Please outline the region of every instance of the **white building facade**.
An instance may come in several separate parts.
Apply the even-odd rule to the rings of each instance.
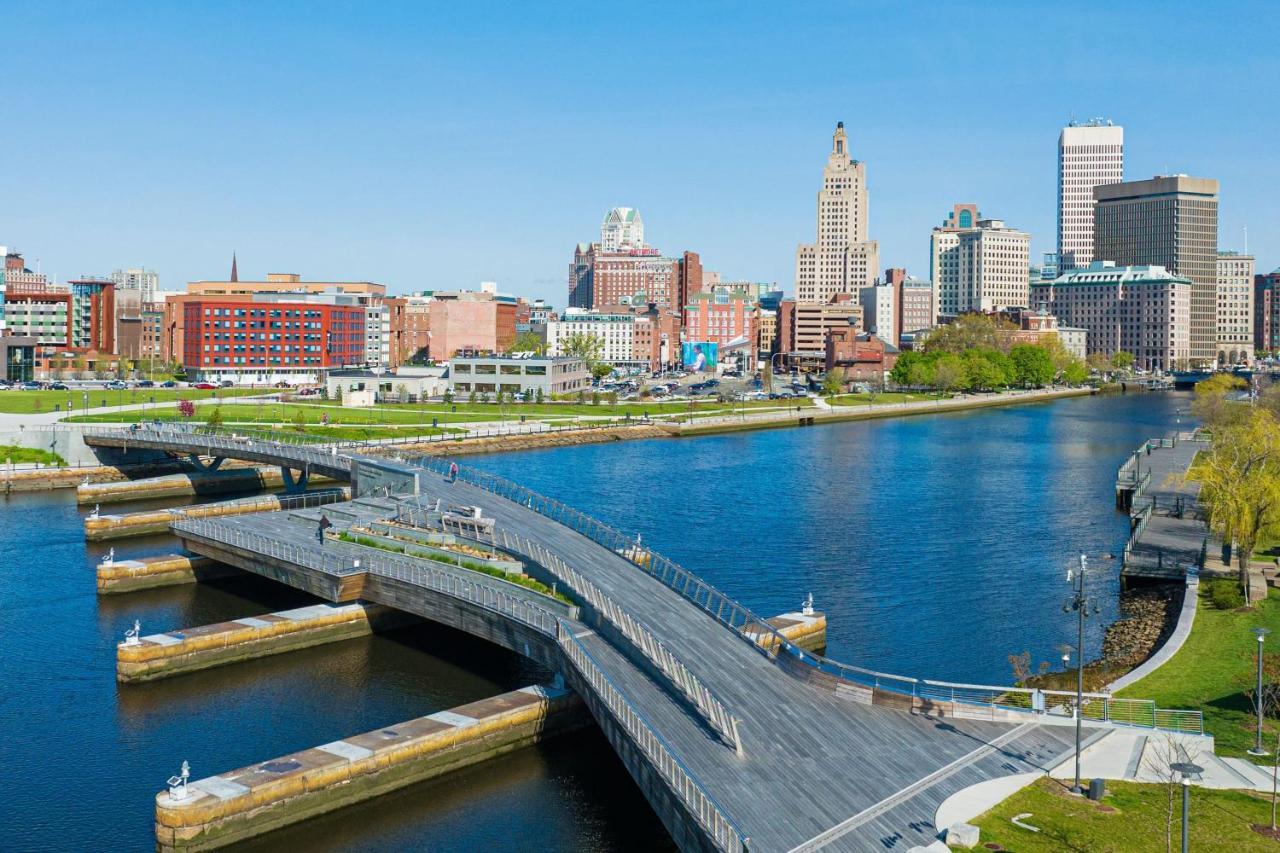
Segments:
[[[621,369],[647,368],[647,362],[636,359],[635,340],[636,315],[594,312],[576,308],[567,308],[559,320],[547,321],[547,354],[551,356],[567,356],[566,345],[571,336],[578,334],[594,337],[602,343],[601,360]]]
[[[1088,353],[1099,352],[1109,356],[1120,350],[1133,353],[1136,366],[1149,370],[1167,371],[1181,368],[1188,363],[1191,351],[1190,327],[1192,280],[1174,275],[1161,266],[1118,266],[1108,261],[1095,261],[1089,267],[1066,274],[1051,282],[1039,282],[1033,285],[1032,294],[1037,304],[1045,304],[1062,326],[1086,330]]]
[[[1061,130],[1058,145],[1058,162],[1057,273],[1063,274],[1089,265],[1094,259],[1094,186],[1117,183],[1124,181],[1124,129],[1104,119],[1094,119],[1082,124],[1073,123]]]
[[[861,289],[860,300],[863,310],[864,331],[870,332],[895,347],[899,345],[897,330],[898,307],[896,298],[897,288],[892,284],[885,282],[879,282],[872,286]]]
[[[123,270],[115,270],[109,277],[118,290],[134,290],[142,292],[142,303],[154,302],[156,293],[159,289],[159,278],[156,272],[142,268],[132,268]]]
[[[1215,332],[1217,351],[1218,365],[1252,364],[1254,360],[1254,289],[1255,260],[1253,256],[1220,250],[1217,260],[1217,306]]]
[[[952,317],[970,311],[987,312],[1029,305],[1029,274],[1030,234],[1006,226],[1002,220],[978,218],[974,205],[957,205],[943,226],[934,228],[931,237],[931,268],[937,317]]]
[[[605,216],[601,226],[601,245],[603,252],[612,253],[622,251],[624,247],[639,249],[644,246],[644,225],[638,210],[625,207],[617,207],[610,210]]]
[[[826,303],[837,293],[848,293],[857,301],[862,288],[873,285],[879,268],[878,243],[868,239],[868,199],[865,164],[850,157],[846,132],[840,121],[833,136],[833,146],[823,173],[823,185],[818,194],[817,213],[817,243],[799,245],[796,255],[796,302]]]

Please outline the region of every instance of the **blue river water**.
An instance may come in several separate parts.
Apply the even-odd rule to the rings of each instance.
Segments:
[[[1008,683],[1010,654],[1029,650],[1035,662],[1058,660],[1060,644],[1074,640],[1074,623],[1063,611],[1066,569],[1082,551],[1095,560],[1101,614],[1089,624],[1088,653],[1097,655],[1103,631],[1116,616],[1118,560],[1129,526],[1113,508],[1115,470],[1140,441],[1185,425],[1187,397],[1173,393],[1088,398],[970,412],[673,440],[633,441],[478,457],[468,460],[600,517],[688,567],[764,616],[796,609],[808,591],[829,618],[829,654],[840,660],[894,673],[967,682]],[[153,797],[185,758],[199,778],[533,683],[548,675],[516,656],[439,627],[424,626],[143,685],[116,685],[113,648],[136,618],[148,634],[307,604],[306,595],[251,577],[105,598],[95,596],[93,568],[107,548],[83,542],[83,509],[64,492],[14,496],[0,506],[0,785],[0,850],[150,850]],[[609,850],[670,848],[663,829],[601,736],[588,730],[259,839],[241,850]],[[172,551],[172,539],[155,537],[116,544],[121,556]]]

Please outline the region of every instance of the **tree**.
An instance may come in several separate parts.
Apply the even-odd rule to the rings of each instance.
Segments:
[[[455,392],[451,389],[447,389],[444,393],[442,398],[445,405],[452,405],[455,399]]]
[[[399,383],[396,387],[397,396],[400,403],[403,404],[407,403],[409,399],[409,391],[407,385],[403,383]]]
[[[1006,386],[1009,381],[1009,374],[1013,370],[1006,371],[1004,362],[1009,360],[1002,354],[993,350],[972,349],[965,352],[961,358],[963,365],[964,387],[993,390]]]
[[[1096,351],[1087,355],[1086,362],[1088,368],[1101,374],[1107,374],[1111,369],[1111,360],[1106,353],[1100,351]]]
[[[844,389],[844,373],[843,369],[834,367],[827,371],[822,381],[821,388],[822,394],[827,397],[832,397],[841,393]]]
[[[1012,346],[1009,355],[1015,369],[1015,382],[1024,386],[1041,387],[1052,383],[1057,371],[1049,353],[1041,346],[1026,344]]]
[[[1063,381],[1070,385],[1079,385],[1085,382],[1088,377],[1088,370],[1084,362],[1077,358],[1072,360],[1062,369],[1062,377]]]
[[[1077,357],[1066,348],[1058,334],[1053,332],[1041,336],[1036,345],[1045,350],[1054,366],[1056,372],[1062,372]]]
[[[518,334],[512,347],[513,351],[520,352],[533,352],[539,355],[543,354],[546,348],[544,340],[536,333],[532,331],[523,331]]]
[[[590,367],[590,371],[593,377],[598,380],[602,379],[610,375],[614,370],[613,366],[606,362],[597,362]]]
[[[304,412],[300,409],[295,412],[293,420],[293,429],[298,432],[305,432],[306,426],[306,420]]]
[[[468,399],[468,403],[474,405],[477,401],[477,392],[473,389],[470,393]]]
[[[890,372],[890,380],[898,386],[908,386],[918,384],[912,380],[912,368],[924,362],[925,358],[923,353],[909,350],[901,353],[897,359],[893,368]]]
[[[616,391],[610,391],[605,394],[605,398],[607,403],[612,406],[617,404],[618,400],[618,395]]]
[[[566,336],[562,343],[561,348],[565,355],[580,358],[586,362],[589,367],[599,361],[603,354],[604,342],[599,336],[584,332],[573,332]]]
[[[958,317],[951,323],[934,330],[930,334],[924,344],[925,353],[943,352],[960,353],[970,349],[1001,349],[1000,338],[996,330],[1005,330],[1013,328],[1012,324],[981,314],[966,314]]]
[[[183,399],[178,401],[177,408],[179,415],[183,418],[188,420],[194,416],[195,412],[195,407],[191,400]]]
[[[1201,485],[1199,500],[1207,514],[1210,527],[1220,534],[1224,543],[1235,542],[1241,578],[1245,582],[1251,558],[1260,538],[1280,527],[1280,423],[1267,409],[1250,409],[1244,419],[1215,429],[1211,449],[1196,469]]]
[[[933,365],[933,385],[939,389],[947,393],[968,387],[965,363],[959,356],[953,353],[946,353],[936,359]]]
[[[591,396],[591,405],[596,406],[600,404],[601,397],[599,392],[593,389]]]
[[[1111,366],[1118,370],[1127,370],[1131,368],[1136,360],[1132,353],[1123,350],[1119,350],[1111,357]]]
[[[213,407],[213,409],[206,418],[206,422],[209,427],[216,428],[223,426],[223,418],[220,405]]]
[[[1238,421],[1247,416],[1248,411],[1247,407],[1232,399],[1240,390],[1247,388],[1247,383],[1241,378],[1228,373],[1219,373],[1195,384],[1195,397],[1191,408],[1192,414],[1206,426],[1215,430]]]
[[[908,375],[908,385],[915,387],[936,387],[936,372],[933,360],[923,359],[910,365]]]
[[[545,395],[543,389],[540,387],[538,387],[535,392],[535,402],[539,404],[543,403],[545,399]]]

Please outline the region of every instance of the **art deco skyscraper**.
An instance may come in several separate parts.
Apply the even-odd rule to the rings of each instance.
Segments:
[[[868,239],[868,203],[865,164],[850,157],[846,132],[841,121],[833,134],[833,146],[823,173],[823,185],[818,194],[817,215],[817,243],[799,245],[796,256],[796,293],[798,303],[826,303],[836,294],[851,294],[856,305],[861,288],[871,286],[879,267],[878,244]]]
[[[1094,186],[1123,182],[1123,128],[1102,119],[1094,119],[1080,126],[1073,122],[1061,131],[1058,146],[1058,275],[1088,266],[1096,257],[1094,253]]]

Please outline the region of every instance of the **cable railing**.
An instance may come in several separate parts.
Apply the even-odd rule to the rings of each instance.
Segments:
[[[709,726],[731,747],[742,754],[742,747],[738,732],[738,721],[715,694],[637,618],[628,612],[593,583],[545,548],[521,537],[510,535],[503,529],[494,543],[509,552],[516,552],[539,563],[580,598],[592,606],[596,613],[662,674],[696,709]]]
[[[801,649],[761,617],[684,568],[608,526],[564,504],[492,474],[461,466],[451,470],[452,462],[436,457],[419,457],[405,462],[445,476],[452,476],[525,507],[582,534],[623,557],[699,607],[756,650],[774,661],[785,653],[792,660],[855,685],[925,699],[953,701],[998,710],[1033,712],[1055,695],[1074,698],[1075,693],[1036,690],[1031,688],[950,683],[888,674],[840,662]],[[743,630],[750,626],[755,637]],[[1096,694],[1097,699],[1105,699],[1107,694]]]
[[[565,654],[610,713],[659,774],[668,787],[684,805],[719,850],[745,853],[749,839],[694,774],[677,756],[676,752],[605,672],[568,624],[562,620],[558,624],[558,643]]]

